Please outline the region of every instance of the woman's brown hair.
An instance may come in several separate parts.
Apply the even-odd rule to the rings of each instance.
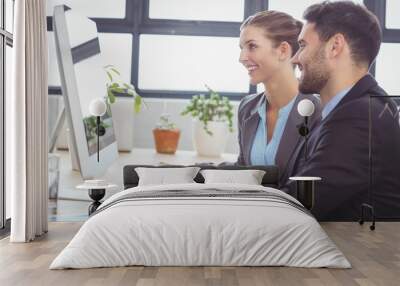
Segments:
[[[298,41],[298,35],[299,35],[303,25],[302,23],[291,16],[283,12],[275,11],[269,10],[271,11],[262,11],[248,17],[241,25],[240,30],[241,30],[248,26],[253,26],[257,27],[262,28],[265,32],[266,37],[270,39],[275,43],[276,47],[283,42],[287,42],[291,46],[292,50],[292,56],[296,53],[299,48]]]

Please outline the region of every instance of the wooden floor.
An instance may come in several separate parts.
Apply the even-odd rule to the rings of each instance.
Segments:
[[[66,285],[70,286],[81,285],[165,285],[169,286],[188,285],[292,285],[382,285],[386,286],[395,285],[400,285],[400,223],[393,222],[377,224],[377,229],[373,232],[369,230],[368,225],[360,226],[356,223],[324,223],[323,227],[332,239],[344,253],[352,264],[353,268],[348,270],[336,269],[314,269],[279,267],[133,267],[90,269],[84,270],[48,270],[49,264],[68,242],[77,231],[82,223],[78,222],[50,222],[50,232],[42,238],[27,244],[10,244],[7,238],[0,241],[0,286],[35,285]]]

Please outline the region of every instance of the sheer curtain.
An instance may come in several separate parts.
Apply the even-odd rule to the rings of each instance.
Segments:
[[[11,189],[11,242],[28,242],[47,231],[48,176],[47,165],[48,148],[47,135],[47,90],[48,86],[47,79],[47,62],[48,58],[47,47],[46,18],[46,0],[17,0],[15,4],[13,61],[14,59],[13,82],[13,90],[8,111],[7,121],[9,141],[8,151],[8,185]]]

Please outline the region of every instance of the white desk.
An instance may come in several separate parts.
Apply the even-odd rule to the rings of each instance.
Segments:
[[[237,154],[224,154],[220,157],[203,157],[199,156],[193,151],[177,151],[175,155],[159,154],[153,149],[134,148],[131,152],[123,152],[119,153],[119,158],[111,165],[103,176],[96,178],[97,179],[103,179],[111,183],[117,184],[119,187],[111,190],[107,192],[105,198],[123,189],[123,166],[130,164],[143,164],[156,165],[162,163],[188,165],[198,163],[212,162],[217,164],[225,161],[230,162],[235,162],[237,158]],[[68,151],[58,151],[57,152],[60,156],[60,181],[58,197],[62,199],[90,200],[87,194],[76,189],[76,186],[83,182],[79,172],[72,170],[70,157]]]

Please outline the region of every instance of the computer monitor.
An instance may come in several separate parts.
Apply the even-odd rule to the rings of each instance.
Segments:
[[[97,161],[97,147],[96,120],[89,112],[89,106],[91,101],[96,98],[105,98],[107,94],[106,85],[107,81],[106,74],[103,68],[104,64],[102,60],[97,30],[96,23],[84,15],[70,9],[64,5],[54,7],[53,25],[62,91],[69,130],[71,149],[76,152],[76,157],[82,177],[86,179],[101,176],[107,168],[118,156],[117,144],[114,131],[110,107],[101,119],[103,125],[106,129],[105,134],[100,137],[100,162]]]

